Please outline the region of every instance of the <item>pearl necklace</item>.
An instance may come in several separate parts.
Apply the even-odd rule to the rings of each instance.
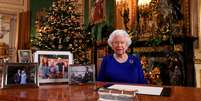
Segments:
[[[129,55],[125,54],[121,57],[119,57],[115,54],[113,54],[114,59],[120,63],[123,63],[127,61],[128,57],[128,56]]]

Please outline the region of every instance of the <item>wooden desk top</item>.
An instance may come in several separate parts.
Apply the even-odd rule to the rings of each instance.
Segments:
[[[96,86],[95,84],[81,85],[69,85],[65,84],[67,85],[43,85],[38,88],[19,88],[5,89],[1,89],[0,92],[0,101],[97,101],[98,97],[98,95],[96,91],[95,92]],[[140,101],[200,101],[201,97],[201,90],[200,88],[182,87],[172,87],[171,92],[171,96],[167,97],[161,96],[141,95],[137,95],[139,100]]]

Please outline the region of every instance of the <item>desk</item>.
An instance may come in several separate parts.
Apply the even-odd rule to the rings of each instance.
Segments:
[[[98,95],[96,91],[93,89],[96,89],[96,85],[95,84],[81,85],[69,85],[65,84],[67,85],[43,85],[38,88],[23,88],[1,89],[0,92],[0,101],[97,101],[98,97]],[[201,97],[201,90],[200,88],[182,87],[171,87],[171,95],[170,97],[158,96],[142,95],[138,95],[138,97],[139,101],[200,101]]]

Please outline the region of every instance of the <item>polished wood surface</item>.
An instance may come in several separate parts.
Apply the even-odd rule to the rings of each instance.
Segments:
[[[97,91],[95,90],[97,86],[97,84],[91,84],[77,85],[73,85],[64,84],[60,85],[43,85],[38,88],[19,88],[1,89],[0,92],[0,101],[97,101],[98,97]],[[175,87],[171,87],[171,95],[168,97],[161,96],[141,95],[137,95],[139,101],[200,101],[201,97],[201,90],[200,88],[184,87],[179,87],[173,86]]]

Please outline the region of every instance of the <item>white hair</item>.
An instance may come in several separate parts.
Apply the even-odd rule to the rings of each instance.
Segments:
[[[114,30],[110,35],[107,41],[108,41],[108,45],[111,47],[112,47],[112,43],[115,36],[121,36],[126,37],[127,41],[126,39],[128,47],[130,46],[132,42],[131,39],[126,31],[121,29],[116,29],[118,30]]]

